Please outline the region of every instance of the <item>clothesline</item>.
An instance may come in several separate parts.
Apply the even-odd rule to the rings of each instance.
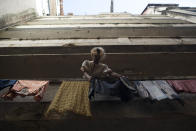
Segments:
[[[89,86],[88,82],[86,81],[63,81],[54,98],[50,106],[47,111],[48,115],[51,112],[58,112],[62,113],[68,111],[88,116],[91,116],[90,106],[90,102],[88,98]],[[168,99],[172,100],[176,99],[180,99],[179,93],[183,91],[183,92],[192,93],[196,93],[196,80],[166,80],[168,81],[162,80],[155,80],[151,81],[131,81],[131,86],[137,90],[138,94],[142,99],[146,99],[160,101],[164,99]],[[24,96],[34,96],[35,101],[39,101],[43,98],[45,91],[46,91],[49,84],[49,81],[22,80],[15,81],[11,80],[0,80],[0,89],[2,89],[8,87],[10,88],[8,92],[1,96],[6,100],[14,99],[17,95]]]

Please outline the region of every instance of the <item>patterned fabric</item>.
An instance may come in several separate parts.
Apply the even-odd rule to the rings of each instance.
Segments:
[[[46,88],[48,87],[49,81],[43,81],[27,80],[18,80],[11,90],[20,95],[25,95],[23,96],[31,95],[35,95],[34,98],[36,101],[40,101],[42,99]]]
[[[177,94],[167,82],[168,81],[162,80],[156,80],[154,81],[157,85],[158,83],[158,86],[165,95],[170,99],[172,99],[179,98],[178,94]]]
[[[45,91],[48,86],[49,82],[50,81],[43,81],[27,80],[18,80],[14,85],[7,93],[2,96],[2,98],[7,99],[11,99],[11,100],[17,96],[17,95],[26,96],[33,95],[35,100],[38,101],[40,101],[43,97]]]
[[[89,98],[88,100],[89,82],[87,81],[63,81],[55,96],[48,109],[46,113],[46,116],[49,116],[51,112],[57,112],[62,114],[67,112],[68,111],[74,112],[74,113],[87,116],[91,116],[90,105]]]
[[[47,81],[42,81],[28,80],[18,80],[15,84],[12,89],[13,90],[17,92],[19,92],[23,89],[26,88],[28,92],[27,94],[24,95],[33,94],[37,94],[37,91],[38,93],[41,89],[42,88],[48,85],[49,82]]]
[[[157,101],[161,100],[166,99],[168,98],[169,99],[179,99],[179,98],[178,94],[174,91],[166,81],[162,80],[156,80],[154,81],[136,81],[134,82],[136,87],[138,91],[138,94],[143,98],[151,98],[153,100],[159,100]]]
[[[141,83],[148,92],[150,95],[152,100],[159,100],[157,101],[164,99],[168,98],[167,97],[158,87],[158,85],[153,81],[141,81]]]
[[[187,92],[196,93],[196,80],[168,80],[167,82],[172,86],[178,91],[183,91]]]

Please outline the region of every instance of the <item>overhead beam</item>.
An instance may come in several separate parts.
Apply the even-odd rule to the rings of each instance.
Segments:
[[[114,39],[74,39],[52,40],[1,40],[0,43],[0,55],[26,54],[59,54],[80,53],[88,53],[90,49],[96,46],[102,46],[107,51],[105,52],[114,53],[126,53],[147,52],[195,52],[196,50],[196,38],[181,38],[175,39],[177,38],[118,38]]]
[[[89,53],[90,49],[96,46],[102,46],[107,51],[105,52],[114,53],[127,53],[148,52],[195,52],[196,50],[196,38],[177,38],[179,39],[173,38],[118,38],[114,39],[74,39],[52,40],[1,40],[0,43],[0,55],[27,54],[59,54],[80,53]]]
[[[163,19],[161,18],[170,19],[174,17],[170,17],[166,15],[129,15],[131,14],[127,15],[123,15],[121,12],[121,14],[117,15],[119,14],[115,15],[117,14],[110,15],[112,14],[107,15],[109,14],[103,15],[105,14],[101,15],[77,15],[69,16],[71,15],[59,16],[46,16],[36,17],[40,19],[40,18],[43,19],[68,19],[66,18],[71,19],[76,19],[80,18],[78,19],[84,18],[82,19],[94,18],[92,19],[101,18],[148,18]]]
[[[111,67],[113,71],[123,74],[134,80],[141,79],[181,79],[196,78],[196,69],[195,71],[196,63],[195,59],[196,57],[196,45],[178,46],[174,45],[160,46],[161,45],[153,46],[130,46],[126,45],[124,46],[120,46],[112,45],[114,47],[102,45],[107,51],[107,55],[105,63]],[[11,50],[7,50],[8,52],[1,53],[0,58],[1,63],[0,65],[1,71],[0,75],[0,79],[56,79],[77,78],[81,78],[82,75],[79,69],[80,69],[81,63],[86,59],[90,59],[89,49],[94,46],[79,46],[77,47],[55,47],[26,48],[22,48],[19,50],[13,47],[13,51],[18,50],[14,53],[11,53]]]
[[[69,24],[183,24],[192,23],[184,20],[172,19],[149,19],[147,18],[143,19],[139,18],[133,19],[116,19],[112,18],[114,19],[50,19],[46,20],[42,19],[38,19],[25,23],[28,25],[52,25]]]
[[[107,25],[89,25],[85,26],[79,25],[73,25],[67,26],[61,25],[51,26],[47,25],[39,26],[19,26],[15,28],[11,28],[0,32],[0,39],[32,39],[30,40],[37,39],[67,39],[78,38],[83,39],[81,38],[87,39],[92,38],[90,39],[97,38],[109,38],[130,37],[181,37],[195,37],[196,35],[196,28],[195,24],[190,24],[184,25],[186,24],[178,25],[179,24],[173,25],[154,25],[142,24],[138,25],[138,24],[115,25],[109,24],[110,25],[105,24]]]
[[[114,53],[112,54],[107,54],[107,59],[106,63],[111,67],[113,71],[129,76],[130,79],[177,79],[196,78],[196,69],[195,71],[196,63],[195,59],[196,57],[196,53],[119,53]],[[1,63],[0,68],[1,68],[0,79],[52,79],[75,78],[81,78],[82,75],[80,71],[80,67],[83,60],[90,59],[90,54],[85,54],[81,53],[79,54],[62,54],[64,55],[59,54],[53,55],[49,54],[39,55],[24,55],[6,56],[0,55],[0,59]]]
[[[79,46],[75,46],[69,45],[64,47],[62,46],[38,47],[1,47],[0,50],[0,55],[22,55],[31,54],[29,55],[36,54],[34,55],[43,54],[52,54],[50,55],[57,54],[70,54],[77,53],[75,54],[82,53],[89,53],[89,52],[92,48],[96,46],[100,46],[104,48],[107,51],[105,52],[114,53],[148,53],[155,52],[160,53],[158,52],[164,53],[168,53],[172,52],[179,53],[184,52],[189,53],[196,52],[196,44],[192,45],[93,45]]]
[[[44,40],[13,40],[15,39],[9,40],[0,40],[0,48],[3,47],[55,47],[53,46],[57,47],[62,46],[60,47],[67,46],[83,46],[96,45],[100,46],[109,45],[151,45],[149,46],[156,45],[189,45],[196,44],[196,38],[110,38],[108,39],[62,39]]]

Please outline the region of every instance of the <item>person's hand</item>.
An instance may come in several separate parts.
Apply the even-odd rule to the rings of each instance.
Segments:
[[[121,77],[124,77],[128,79],[128,76],[124,75],[121,75]]]
[[[84,72],[84,68],[82,67],[79,69],[83,72]]]
[[[89,76],[88,81],[91,81],[92,77],[93,76]]]
[[[104,70],[103,74],[107,76],[107,77],[111,76],[112,70],[110,69],[106,69],[108,70]]]

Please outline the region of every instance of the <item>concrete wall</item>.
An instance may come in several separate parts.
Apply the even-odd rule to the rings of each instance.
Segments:
[[[36,7],[36,0],[1,0],[0,3],[0,16],[8,14],[16,14],[24,11],[28,9],[33,8],[35,9]]]
[[[3,1],[1,0],[0,3],[0,16],[12,14],[18,14],[25,11],[25,10],[34,9],[37,15],[41,16],[45,16],[50,14],[49,9],[49,0],[9,0]]]
[[[36,17],[36,0],[8,0],[4,1],[2,0],[0,2],[0,29],[3,28],[22,22],[29,20],[30,20]]]
[[[49,0],[4,0],[6,1],[1,0],[0,3],[0,29],[3,28],[8,27],[6,26],[14,25],[18,23],[30,20],[36,17],[36,15],[41,16],[45,16],[50,14],[49,9]]]

